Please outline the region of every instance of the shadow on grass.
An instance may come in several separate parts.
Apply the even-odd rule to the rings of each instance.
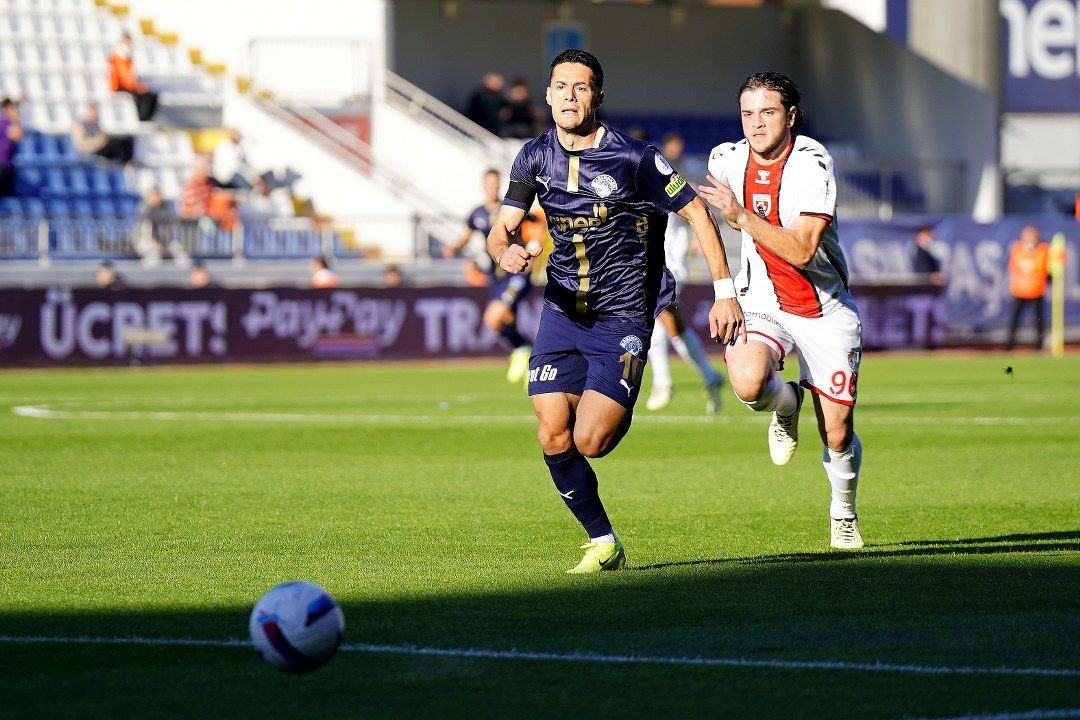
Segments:
[[[485,568],[488,585],[477,579],[468,593],[434,587],[375,599],[336,591],[347,620],[346,642],[430,647],[708,657],[902,663],[949,666],[1080,668],[1080,567],[1075,558],[1045,553],[1077,550],[1080,531],[908,543],[856,553],[790,554],[666,564],[667,572],[623,572],[590,577],[564,576],[558,569],[539,587],[520,583],[520,569]],[[850,717],[952,716],[976,710],[995,711],[1068,706],[1076,698],[1077,678],[956,676],[656,666],[620,666],[346,653],[311,677],[282,679],[242,649],[129,646],[24,645],[0,642],[0,695],[17,716],[146,717],[152,707],[154,716],[286,717],[439,715],[444,717],[617,715],[626,718],[680,715],[726,717],[834,717],[836,684],[843,683],[845,713]],[[249,605],[229,607],[0,611],[0,635],[139,637],[224,639],[245,637]],[[266,588],[251,587],[252,602]],[[988,556],[987,551],[1022,554]]]
[[[635,571],[641,571],[702,565],[773,563],[842,563],[869,558],[910,557],[945,555],[983,555],[1017,553],[1080,552],[1080,531],[1064,531],[1060,532],[1029,534],[1018,534],[977,538],[938,540],[918,540],[878,546],[870,545],[858,551],[834,551],[819,553],[793,553],[726,558],[698,559],[650,564],[629,568]]]

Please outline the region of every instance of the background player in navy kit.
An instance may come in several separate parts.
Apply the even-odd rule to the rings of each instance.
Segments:
[[[517,307],[527,294],[531,286],[529,276],[509,274],[492,262],[489,273],[490,298],[483,316],[483,324],[499,334],[511,351],[507,373],[507,380],[514,383],[524,381],[532,348],[517,328]],[[446,256],[451,258],[466,247],[474,232],[481,232],[486,239],[500,210],[500,173],[493,169],[487,169],[483,176],[484,203],[472,210],[456,246],[445,245]]]
[[[740,334],[744,322],[715,222],[702,201],[655,148],[597,123],[596,112],[603,100],[603,71],[595,56],[580,50],[566,50],[552,61],[546,98],[557,126],[523,146],[513,165],[508,192],[488,240],[488,253],[507,273],[526,273],[538,253],[509,242],[536,197],[547,216],[555,247],[548,260],[545,302],[529,371],[529,391],[539,423],[538,438],[556,488],[589,536],[584,557],[571,573],[586,573],[623,568],[626,556],[598,496],[596,476],[586,458],[602,457],[615,447],[629,428],[656,314],[674,299],[674,280],[664,266],[663,242],[668,212],[677,212],[689,222],[700,242],[716,287],[717,299],[710,312],[710,332],[719,342],[732,343]]]

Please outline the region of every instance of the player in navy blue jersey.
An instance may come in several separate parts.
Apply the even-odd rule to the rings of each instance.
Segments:
[[[709,314],[711,335],[719,342],[734,343],[742,334],[744,321],[715,221],[695,192],[670,166],[656,148],[597,122],[596,113],[603,100],[603,71],[596,57],[583,50],[566,50],[553,59],[546,96],[556,126],[525,145],[515,159],[506,196],[488,238],[488,252],[499,267],[512,274],[528,273],[539,252],[510,242],[535,198],[544,210],[555,246],[548,259],[545,301],[529,367],[529,391],[539,423],[538,438],[556,488],[589,537],[584,558],[570,573],[590,573],[624,567],[627,558],[599,497],[597,479],[587,459],[601,457],[612,451],[629,429],[656,315],[674,299],[674,280],[664,265],[664,238],[668,212],[678,212],[694,230],[713,276],[717,299]]]
[[[516,275],[508,273],[491,262],[488,281],[491,296],[483,314],[483,321],[486,326],[498,333],[510,350],[507,380],[515,384],[524,380],[532,348],[517,328],[517,308],[532,286],[528,274]],[[452,257],[465,248],[475,231],[487,237],[498,215],[500,207],[500,175],[497,170],[487,169],[483,176],[484,204],[473,209],[467,219],[465,227],[455,246],[446,245],[446,257]]]

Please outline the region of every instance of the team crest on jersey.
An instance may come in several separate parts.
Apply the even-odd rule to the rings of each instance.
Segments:
[[[768,194],[763,194],[755,193],[752,195],[753,207],[756,214],[763,218],[767,218],[772,208],[772,197]]]
[[[657,153],[654,157],[655,165],[659,172],[664,175],[670,175],[675,171],[661,154]]]
[[[861,349],[856,348],[849,351],[847,357],[850,368],[853,372],[858,370],[859,365],[861,361]]]
[[[612,194],[618,187],[616,181],[610,175],[602,174],[593,179],[591,186],[596,193],[601,198],[605,198]]]
[[[632,355],[636,357],[640,355],[643,349],[643,345],[642,341],[638,336],[630,335],[623,338],[620,342],[621,347]]]

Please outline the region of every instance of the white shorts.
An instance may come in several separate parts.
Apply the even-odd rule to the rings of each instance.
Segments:
[[[800,383],[820,395],[843,405],[853,406],[856,400],[858,371],[861,360],[861,323],[854,303],[849,301],[821,318],[807,318],[780,311],[758,312],[753,309],[753,303],[743,301],[748,341],[760,341],[779,354],[781,368],[786,357],[796,351],[800,366]]]

